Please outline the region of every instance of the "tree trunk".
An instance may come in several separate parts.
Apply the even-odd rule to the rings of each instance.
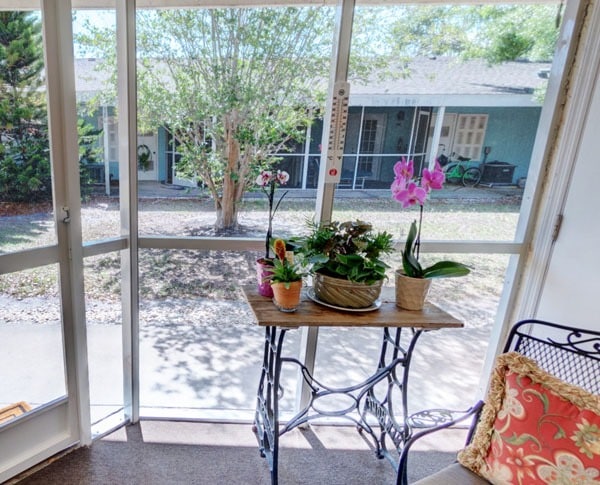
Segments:
[[[233,229],[237,226],[237,204],[239,198],[238,184],[243,182],[238,179],[240,156],[240,146],[235,137],[235,133],[237,128],[237,114],[235,111],[225,117],[225,152],[227,163],[224,175],[223,182],[222,192],[220,200],[215,199],[215,205],[217,214],[217,218],[215,228],[218,231]]]
[[[227,198],[223,197],[221,201],[216,201],[215,204],[216,213],[217,217],[215,225],[215,229],[218,231],[222,231],[235,228],[237,225],[237,202],[231,198]]]

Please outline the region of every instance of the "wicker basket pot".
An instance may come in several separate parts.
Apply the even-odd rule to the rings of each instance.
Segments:
[[[314,292],[316,297],[321,301],[344,308],[367,308],[374,304],[380,294],[383,281],[382,279],[370,285],[363,283],[352,282],[347,280],[316,273],[313,279]]]
[[[395,274],[395,282],[396,304],[400,308],[408,310],[422,310],[431,284],[432,279],[422,278],[414,278],[406,276],[401,270],[397,270]]]

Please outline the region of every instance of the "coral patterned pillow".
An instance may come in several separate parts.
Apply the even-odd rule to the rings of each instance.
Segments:
[[[496,485],[518,484],[523,485],[546,484],[600,485],[600,397],[558,379],[539,368],[535,362],[515,352],[499,355],[492,378],[486,402],[472,442],[458,455],[458,462]]]

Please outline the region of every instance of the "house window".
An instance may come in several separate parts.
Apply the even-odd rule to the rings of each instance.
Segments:
[[[118,126],[116,117],[112,116],[100,116],[98,119],[98,126],[104,128],[102,129],[106,132],[104,149],[106,154],[107,161],[118,161],[118,145],[117,128]]]
[[[459,156],[467,157],[473,160],[480,160],[487,125],[488,115],[482,114],[460,114],[458,117],[456,130],[453,147],[453,151]]]
[[[378,123],[378,119],[365,119],[363,125],[361,139],[360,154],[373,154],[375,150],[377,138]],[[364,175],[366,174],[373,175],[373,157],[359,157],[358,173]]]
[[[116,122],[108,125],[108,150],[109,160],[114,161],[118,159],[117,154],[117,127]]]
[[[359,152],[360,156],[358,161],[357,176],[364,178],[375,178],[378,174],[381,157],[376,155],[382,153],[386,115],[382,113],[365,113],[360,134],[360,145]]]

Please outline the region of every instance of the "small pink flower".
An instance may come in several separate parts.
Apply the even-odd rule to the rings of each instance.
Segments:
[[[405,157],[402,157],[401,161],[396,162],[394,166],[394,172],[397,178],[404,178],[405,180],[409,180],[413,177],[414,173],[414,163],[412,159],[407,161]]]
[[[429,193],[432,189],[437,190],[442,189],[445,179],[445,175],[440,166],[438,162],[436,162],[436,165],[433,171],[426,169],[423,170],[422,182],[421,183],[423,188]]]
[[[410,182],[407,187],[393,194],[393,198],[402,204],[403,208],[407,208],[408,207],[416,204],[423,205],[427,197],[427,191],[421,187],[417,186],[417,184],[413,182]]]

